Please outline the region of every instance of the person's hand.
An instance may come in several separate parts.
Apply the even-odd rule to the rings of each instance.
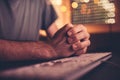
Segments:
[[[52,40],[52,44],[51,42],[52,45],[59,57],[67,57],[73,55],[80,55],[81,53],[85,53],[87,49],[87,48],[90,44],[89,36],[90,36],[86,29],[83,25],[78,25],[73,27],[73,26],[72,24],[68,24],[66,25],[59,30],[57,31]]]
[[[18,41],[4,40],[0,39],[0,61],[15,61],[32,60],[46,60],[60,58],[64,57],[68,57],[72,55],[80,55],[81,53],[85,53],[87,49],[87,48],[90,44],[89,35],[85,27],[81,25],[76,26],[70,25],[71,24],[67,25],[66,25],[59,30],[57,31],[52,40],[50,44],[45,43],[47,42],[39,41],[35,42],[31,41]]]
[[[75,52],[75,55],[79,55],[85,53],[86,53],[87,49],[87,48],[90,44],[90,39],[89,41],[90,35],[87,31],[87,28],[84,26],[80,24],[81,25],[75,25],[73,28],[69,29],[69,31],[67,33],[69,37],[68,36],[68,40],[69,44],[72,44],[72,48]]]

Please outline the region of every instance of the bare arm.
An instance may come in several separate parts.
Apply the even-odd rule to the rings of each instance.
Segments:
[[[13,61],[30,60],[34,60],[38,59],[39,60],[44,59],[48,59],[59,58],[68,57],[74,54],[76,55],[80,55],[81,53],[85,53],[87,49],[87,48],[90,44],[89,35],[87,31],[86,30],[83,25],[79,25],[74,27],[71,26],[73,25],[68,24],[70,25],[65,25],[65,26],[58,30],[52,38],[51,42],[50,43],[40,42],[42,41],[36,42],[26,42],[12,41],[4,40],[0,40],[0,61]]]
[[[25,60],[29,60],[44,59],[42,60],[47,59],[55,58],[57,57],[56,53],[52,47],[44,42],[38,41],[40,42],[26,42],[12,41],[4,40],[0,40],[0,61],[16,61]]]

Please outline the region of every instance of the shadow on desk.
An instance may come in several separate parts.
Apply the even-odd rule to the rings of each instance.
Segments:
[[[113,54],[112,58],[107,61],[109,62],[105,62],[93,70],[87,74],[81,79],[79,80],[120,80],[120,52],[113,52]]]

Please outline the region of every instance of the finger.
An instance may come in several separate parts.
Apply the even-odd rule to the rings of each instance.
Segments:
[[[87,47],[83,48],[85,49],[78,50],[75,54],[76,55],[80,55],[86,53],[87,49]]]
[[[74,43],[78,41],[82,41],[87,40],[90,38],[90,34],[87,32],[81,32],[76,34],[75,34],[70,37],[68,37],[68,42],[70,43]]]
[[[72,28],[67,32],[68,36],[71,36],[82,31],[87,31],[87,28],[80,24],[80,25],[75,26]]]
[[[79,41],[73,44],[72,46],[73,50],[78,51],[76,50],[80,50],[84,48],[89,46],[90,44],[90,40],[86,40],[82,42]]]

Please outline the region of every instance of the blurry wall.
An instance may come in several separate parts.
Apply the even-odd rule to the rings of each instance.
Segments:
[[[51,0],[51,2],[52,2],[57,13],[59,17],[57,21],[55,22],[57,23],[59,28],[65,24],[68,23],[72,22],[71,21],[71,7],[70,0]],[[120,32],[120,1],[118,0],[113,0],[115,1],[116,13],[116,18],[115,16],[116,20],[116,23],[111,25],[104,24],[106,25],[100,24],[102,25],[98,24],[100,25],[94,24],[84,24],[87,28],[90,33],[105,33],[110,31],[111,28],[112,30],[112,32]],[[57,2],[60,3],[61,1],[61,4],[57,4]]]

